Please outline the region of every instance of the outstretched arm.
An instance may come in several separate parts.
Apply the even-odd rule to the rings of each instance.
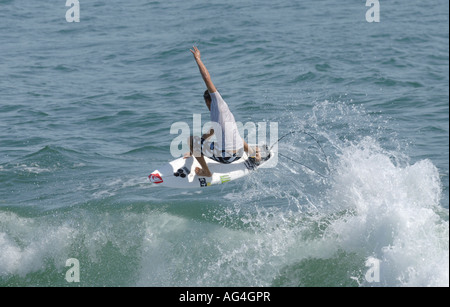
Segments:
[[[199,49],[195,46],[194,45],[193,50],[191,48],[190,50],[193,54],[199,68],[200,72],[209,92],[212,93],[216,92],[217,90],[211,80],[210,74],[201,60],[201,55]]]

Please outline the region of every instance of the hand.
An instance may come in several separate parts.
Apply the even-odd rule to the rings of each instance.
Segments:
[[[252,154],[251,152],[250,157],[255,158],[256,162],[260,162],[261,161],[261,157],[260,150],[258,146],[255,146],[255,148],[248,147],[252,150]]]
[[[260,162],[261,160],[261,156],[260,152],[259,147],[256,146],[255,151],[256,151],[255,156],[257,162]]]
[[[199,50],[196,46],[193,46],[193,49],[195,50],[190,49],[190,50],[193,54],[195,59],[198,60],[200,60],[201,56],[201,54]]]

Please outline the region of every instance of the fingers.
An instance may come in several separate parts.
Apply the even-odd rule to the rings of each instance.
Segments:
[[[201,57],[201,54],[199,50],[196,46],[193,46],[193,51],[191,48],[190,50],[197,62],[198,61],[199,61]]]
[[[190,50],[194,55],[201,52],[199,50],[196,46],[193,46],[193,49],[195,50],[190,49]]]

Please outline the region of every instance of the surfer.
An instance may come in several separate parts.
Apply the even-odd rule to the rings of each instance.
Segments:
[[[210,111],[211,121],[213,128],[207,133],[200,138],[191,136],[189,140],[190,152],[183,157],[188,158],[193,154],[201,166],[201,168],[197,167],[195,171],[198,176],[207,177],[211,177],[212,173],[209,169],[204,157],[204,155],[220,163],[227,164],[237,161],[242,157],[244,151],[258,163],[261,159],[258,147],[251,148],[240,135],[234,117],[227,104],[223,99],[211,80],[210,74],[201,60],[201,54],[198,48],[195,46],[190,50],[194,56],[202,77],[208,89],[204,92],[203,97],[207,106]],[[207,141],[216,133],[217,142],[211,142]]]

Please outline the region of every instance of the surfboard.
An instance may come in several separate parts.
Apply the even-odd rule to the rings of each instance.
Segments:
[[[201,167],[197,160],[193,156],[185,159],[183,157],[172,161],[163,165],[148,176],[150,182],[154,185],[172,188],[204,188],[224,184],[238,179],[248,175],[259,168],[268,165],[274,160],[275,154],[266,145],[260,146],[261,162],[257,163],[254,158],[248,157],[246,153],[239,160],[229,164],[223,164],[205,157],[209,169],[213,173],[213,177],[204,177],[198,176],[195,172],[196,167]]]

